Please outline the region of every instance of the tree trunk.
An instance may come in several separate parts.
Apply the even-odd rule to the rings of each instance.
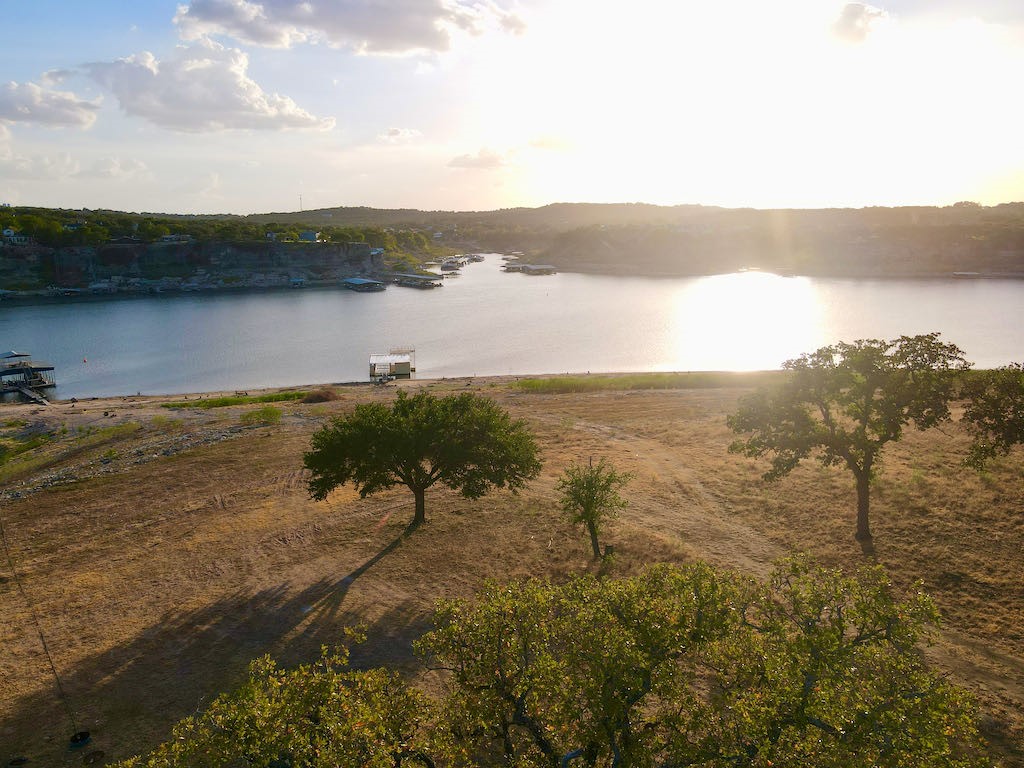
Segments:
[[[413,490],[415,501],[415,513],[413,523],[413,527],[417,527],[425,522],[425,489],[414,489]]]
[[[872,539],[869,521],[869,502],[870,480],[870,472],[858,472],[856,476],[857,498],[857,529],[855,538],[859,541],[867,541]]]
[[[592,522],[588,522],[587,526],[590,538],[594,559],[600,559],[601,555],[596,527]]]

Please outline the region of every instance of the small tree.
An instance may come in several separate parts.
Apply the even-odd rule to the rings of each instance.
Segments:
[[[870,540],[869,491],[883,445],[901,438],[904,427],[911,422],[919,429],[928,429],[950,418],[948,403],[954,395],[955,374],[969,367],[959,347],[939,342],[937,332],[889,341],[864,340],[827,346],[784,363],[785,377],[780,385],[758,391],[741,401],[738,412],[728,417],[728,424],[736,433],[753,432],[750,437],[734,442],[728,450],[755,458],[771,454],[771,468],[764,476],[768,481],[782,478],[815,451],[823,465],[845,465],[855,476],[857,495],[857,540]]]
[[[573,524],[584,523],[589,534],[594,558],[601,558],[598,536],[605,522],[615,517],[620,509],[625,508],[628,503],[618,492],[633,478],[631,474],[618,472],[602,458],[595,467],[592,460],[586,465],[571,463],[565,470],[557,486],[561,494],[561,506]]]
[[[524,420],[514,420],[492,400],[469,393],[438,398],[424,391],[409,397],[401,390],[392,405],[374,403],[358,405],[350,416],[337,418],[312,436],[311,450],[304,455],[304,464],[313,474],[307,486],[313,499],[322,500],[336,487],[351,482],[363,497],[402,483],[414,493],[415,503],[414,527],[425,522],[425,491],[439,482],[473,500],[482,496],[492,487],[506,487],[515,491],[539,473],[541,465],[534,439]]]
[[[1013,445],[1024,444],[1024,364],[1012,363],[1002,368],[974,373],[968,380],[963,393],[970,401],[962,417],[975,438],[966,460],[967,465],[980,469],[999,453],[1007,454]]]

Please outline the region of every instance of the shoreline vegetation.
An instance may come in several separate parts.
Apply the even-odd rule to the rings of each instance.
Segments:
[[[565,272],[653,277],[696,277],[754,269],[786,276],[888,279],[925,278],[1024,279],[1024,202],[987,207],[965,202],[942,208],[921,207],[805,210],[726,209],[694,205],[681,206],[565,204],[484,212],[449,212],[342,208],[245,216],[192,216],[18,207],[0,208],[0,299],[39,301],[48,290],[61,299],[161,292],[251,290],[321,285],[335,287],[341,278],[416,271],[426,262],[459,252],[521,253],[525,262],[549,264]]]
[[[321,646],[342,642],[345,627],[363,625],[367,641],[351,649],[358,668],[386,666],[430,693],[443,685],[411,650],[440,599],[470,599],[486,582],[537,576],[558,582],[608,566],[616,577],[639,573],[648,562],[683,564],[703,561],[761,579],[789,552],[804,552],[828,567],[883,566],[897,594],[929,593],[942,615],[942,626],[922,652],[932,668],[969,690],[981,707],[981,730],[992,754],[1003,766],[1024,766],[1024,596],[1018,581],[1024,562],[1020,485],[1024,454],[1018,449],[980,473],[962,466],[970,436],[957,419],[944,431],[910,432],[888,452],[874,492],[874,547],[862,549],[850,535],[856,490],[845,472],[805,463],[780,483],[763,482],[764,465],[730,455],[727,418],[744,394],[776,374],[770,371],[467,377],[350,386],[330,385],[167,396],[130,396],[0,407],[0,437],[7,457],[0,467],[0,499],[13,561],[26,583],[76,718],[110,760],[123,759],[169,739],[171,725],[244,680],[249,661],[267,652],[287,668],[314,659]],[[516,495],[496,491],[481,505],[441,488],[428,491],[431,516],[412,537],[405,532],[413,502],[403,487],[362,499],[352,488],[339,488],[323,503],[309,499],[301,458],[317,428],[365,403],[391,403],[397,390],[482,394],[530,425],[543,454],[542,475]],[[15,589],[0,589],[2,668],[10,690],[0,705],[6,759],[22,754],[43,765],[71,765],[64,716],[26,606]],[[631,477],[627,506],[601,536],[616,552],[612,565],[594,564],[587,539],[557,512],[558,482],[565,465],[605,458]]]

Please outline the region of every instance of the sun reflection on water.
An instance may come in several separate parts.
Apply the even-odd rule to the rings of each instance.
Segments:
[[[694,281],[681,290],[677,296],[673,327],[675,356],[674,367],[678,370],[758,370],[779,368],[783,361],[824,344],[821,333],[824,307],[810,279],[802,277],[787,277],[756,271],[711,276]]]

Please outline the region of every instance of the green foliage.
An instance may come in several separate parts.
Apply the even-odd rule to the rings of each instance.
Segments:
[[[515,384],[519,388],[529,393],[551,394],[616,390],[650,390],[761,386],[778,378],[776,372],[708,372],[662,373],[641,373],[616,376],[584,375],[521,379]]]
[[[787,374],[779,384],[764,388],[743,399],[736,413],[728,417],[728,425],[736,432],[754,434],[731,445],[729,451],[752,457],[771,456],[771,466],[764,479],[781,479],[814,452],[825,466],[844,465],[855,475],[858,495],[857,539],[870,539],[868,492],[882,447],[901,438],[904,427],[912,422],[919,429],[928,429],[950,418],[949,403],[954,395],[957,375],[969,367],[959,347],[939,342],[937,332],[889,341],[865,340],[828,346],[782,364]]]
[[[156,429],[163,432],[174,432],[184,430],[184,422],[180,419],[174,419],[161,415],[152,416],[151,425]]]
[[[595,467],[592,462],[586,465],[571,463],[564,471],[556,488],[561,494],[560,501],[562,509],[573,524],[582,524],[588,529],[594,559],[600,558],[599,536],[605,522],[614,518],[620,509],[626,508],[628,502],[620,496],[619,492],[633,477],[628,473],[620,473],[602,458]]]
[[[295,391],[288,391],[255,396],[227,396],[215,398],[204,398],[192,400],[170,402],[161,404],[161,407],[169,409],[198,408],[203,409],[208,409],[256,403],[268,403],[294,401],[303,399],[307,393]]]
[[[540,472],[537,446],[524,420],[514,420],[492,400],[469,393],[438,398],[422,391],[410,397],[402,390],[390,406],[380,403],[359,404],[350,416],[337,418],[313,435],[310,449],[303,461],[312,474],[308,486],[311,497],[322,501],[335,487],[351,482],[363,497],[402,483],[413,492],[416,502],[414,524],[425,522],[425,490],[439,482],[469,498],[479,498],[492,487],[518,489]]]
[[[282,413],[281,409],[269,405],[255,410],[246,412],[241,415],[239,420],[241,424],[250,426],[257,425],[271,425],[280,423]]]
[[[782,562],[764,586],[699,564],[683,568],[659,566],[630,579],[600,581],[587,576],[559,586],[537,581],[487,586],[474,603],[455,601],[440,604],[432,630],[416,646],[452,675],[444,710],[450,726],[487,765],[558,766],[565,757],[582,758],[582,765],[719,767],[789,765],[886,767],[982,765],[970,699],[924,667],[915,645],[936,621],[935,607],[922,594],[897,602],[881,568],[866,568],[853,578],[796,559]]]
[[[980,470],[995,456],[1008,453],[1013,446],[1024,442],[1024,364],[1012,363],[1007,366],[993,370],[975,372],[967,380],[962,394],[970,401],[964,412],[963,420],[975,437],[965,463]]]
[[[397,674],[380,669],[353,671],[348,668],[348,650],[325,651],[318,661],[289,670],[280,669],[267,655],[250,664],[249,679],[238,690],[218,697],[205,712],[182,720],[174,729],[172,739],[147,756],[133,758],[118,764],[122,768],[233,768],[237,766],[327,768],[346,766],[365,768],[391,768],[418,754],[426,738],[420,725],[430,711],[422,695],[406,687]]]
[[[55,436],[53,432],[29,428],[26,421],[18,419],[11,419],[0,424],[0,466],[17,457],[29,453],[53,440]]]

